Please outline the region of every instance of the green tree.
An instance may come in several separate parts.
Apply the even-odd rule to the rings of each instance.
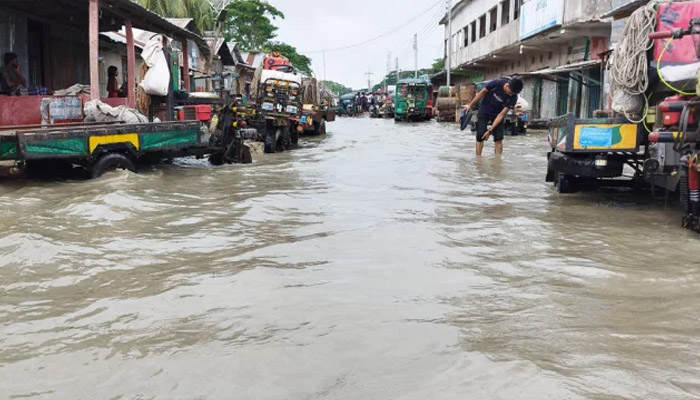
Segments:
[[[213,29],[215,17],[214,12],[208,0],[133,0],[141,5],[145,8],[158,14],[164,17],[175,18],[192,18],[197,26],[203,31]]]
[[[227,7],[228,15],[225,24],[225,33],[227,41],[235,40],[239,42],[239,46],[242,51],[249,51],[263,48],[264,45],[276,37],[276,31],[279,29],[271,22],[277,18],[284,19],[284,14],[276,8],[263,0],[237,0]]]
[[[324,81],[323,83],[335,94],[341,96],[348,93],[352,93],[353,92],[352,88],[348,87],[345,86],[339,83],[331,81]]]
[[[439,58],[441,59],[436,59],[432,65],[431,70],[431,74],[434,74],[439,73],[445,70],[445,59],[443,58]]]
[[[279,42],[268,42],[263,47],[263,51],[268,52],[278,52],[285,57],[289,59],[293,66],[305,73],[312,75],[312,70],[311,65],[312,61],[311,58],[299,53],[295,47],[285,43]]]

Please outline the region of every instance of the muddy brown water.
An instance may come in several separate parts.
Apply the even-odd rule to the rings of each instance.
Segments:
[[[679,213],[660,202],[620,191],[560,196],[544,181],[546,138],[542,135],[508,138],[503,158],[489,154],[479,161],[473,155],[473,137],[462,135],[455,126],[433,123],[396,125],[390,120],[340,119],[325,138],[308,139],[295,152],[261,157],[252,165],[215,168],[188,159],[135,174],[120,172],[96,181],[2,183],[0,193],[0,399],[700,399],[700,238],[679,228]]]

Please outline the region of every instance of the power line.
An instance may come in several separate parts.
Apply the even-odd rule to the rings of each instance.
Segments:
[[[421,29],[418,34],[420,41],[429,36],[424,34],[429,31],[432,32],[439,27],[439,22],[444,16],[444,10],[439,9]],[[333,65],[339,62],[342,62],[344,58],[354,55],[362,49],[356,48],[354,49],[346,49],[343,53],[335,55],[332,60],[328,61],[328,64]],[[411,40],[404,42],[403,41],[399,44],[391,47],[396,51],[400,52],[409,48],[412,42],[412,37]],[[375,60],[375,61],[379,59],[378,55]],[[399,55],[403,55],[403,53],[399,53]]]
[[[372,38],[365,41],[354,44],[336,48],[332,49],[324,49],[316,51],[303,51],[299,53],[306,54],[317,54],[325,52],[329,53],[366,45],[372,43],[385,37],[390,36],[394,34],[399,30],[405,27],[419,19],[429,12],[437,6],[442,4],[442,0],[439,0],[430,7],[419,14],[405,23],[384,33]]]

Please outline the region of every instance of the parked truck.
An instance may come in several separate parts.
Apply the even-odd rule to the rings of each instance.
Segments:
[[[647,53],[646,64],[650,66],[648,90],[639,97],[645,105],[638,116],[617,114],[612,111],[599,112],[598,118],[580,119],[571,114],[552,120],[549,127],[548,182],[553,182],[560,193],[571,193],[582,189],[621,185],[650,188],[653,193],[660,191],[677,196],[684,212],[683,225],[700,233],[700,102],[696,94],[698,66],[700,54],[700,1],[682,1],[653,4],[656,12],[655,31],[648,36],[653,42]],[[664,15],[673,15],[678,18],[663,18]]]
[[[267,154],[286,150],[297,144],[299,136],[297,128],[302,112],[302,105],[303,91],[301,74],[290,64],[288,60],[277,53],[273,53],[264,59],[263,65],[256,72],[252,91],[255,95],[254,114],[249,124],[259,131],[264,142],[264,150]]]
[[[303,109],[299,124],[302,133],[309,135],[321,135],[326,133],[326,123],[335,121],[335,113],[334,99],[331,92],[322,85],[316,78],[310,77],[305,77],[302,81],[303,93]]]

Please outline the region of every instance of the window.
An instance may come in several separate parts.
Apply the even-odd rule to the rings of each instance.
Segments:
[[[479,18],[479,37],[480,39],[486,36],[486,13]]]
[[[489,33],[493,32],[497,29],[498,25],[498,9],[499,8],[495,7],[489,11],[490,17],[490,24]]]
[[[521,5],[522,0],[513,0],[515,1],[514,12],[514,20],[516,20],[519,18]]]
[[[473,21],[470,25],[471,35],[470,35],[472,43],[479,39],[478,38],[476,34],[476,21]]]
[[[507,25],[510,21],[510,1],[512,0],[506,0],[502,2],[501,3],[502,11],[501,26]]]
[[[464,47],[467,47],[469,44],[469,28],[468,26],[463,29],[464,43]]]

